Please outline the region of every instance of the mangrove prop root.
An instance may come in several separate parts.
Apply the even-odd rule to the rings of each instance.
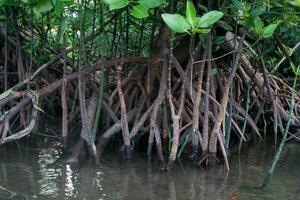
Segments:
[[[125,148],[125,152],[124,150],[126,160],[127,159],[130,159],[131,155],[130,154],[130,141],[128,124],[127,115],[126,106],[125,102],[124,97],[121,86],[122,82],[121,73],[122,67],[120,64],[117,68],[118,73],[117,78],[117,86],[119,97],[121,108],[121,115],[122,131]]]
[[[251,63],[243,47],[245,39],[245,32],[237,42],[237,36],[229,32],[225,35],[226,42],[220,49],[226,52],[235,51],[234,59],[215,58],[210,37],[207,37],[207,43],[204,48],[200,43],[196,45],[193,59],[179,49],[169,49],[167,42],[169,35],[168,31],[162,30],[161,35],[155,45],[156,49],[149,58],[137,57],[126,57],[100,61],[78,71],[74,71],[76,65],[67,54],[79,47],[56,53],[54,57],[40,66],[36,66],[29,79],[24,73],[27,68],[23,59],[28,53],[22,49],[21,40],[16,37],[13,45],[11,36],[4,39],[4,54],[3,83],[5,91],[0,94],[0,145],[25,137],[33,130],[37,117],[36,113],[40,110],[37,97],[43,98],[43,108],[46,112],[51,109],[50,103],[60,102],[62,113],[62,130],[61,137],[65,145],[71,138],[71,127],[81,117],[82,124],[80,133],[74,136],[77,141],[75,147],[67,147],[73,150],[71,158],[67,162],[78,162],[86,149],[97,162],[102,158],[105,147],[115,141],[122,147],[125,158],[130,159],[136,141],[147,141],[147,158],[153,158],[154,147],[160,162],[167,158],[165,169],[172,169],[180,151],[189,155],[200,164],[216,165],[219,160],[224,160],[227,170],[229,170],[228,154],[230,145],[236,135],[245,141],[252,136],[263,139],[261,132],[267,124],[272,124],[276,136],[277,128],[284,133],[284,126],[288,121],[293,129],[299,127],[299,116],[300,108],[297,104],[290,113],[286,110],[292,103],[293,90],[286,79],[274,76],[267,70],[263,59],[259,61],[260,67],[255,63]],[[244,110],[245,89],[249,82],[253,83],[247,97],[250,103]],[[14,53],[10,50],[10,45],[17,48],[15,66],[10,69],[9,64],[14,62],[9,56]],[[17,77],[11,81],[8,77],[13,71]],[[300,101],[299,91],[294,97],[295,101]],[[244,131],[246,126],[251,128],[253,132]],[[218,70],[217,75],[211,75],[214,69]],[[97,89],[102,86],[105,80],[105,88]],[[28,83],[33,90],[27,90]],[[198,154],[202,156],[198,162]],[[99,90],[101,95],[94,92]],[[34,88],[35,83],[40,86]],[[189,138],[186,133],[191,133]],[[219,159],[220,154],[224,159]],[[68,99],[75,96],[75,99]]]

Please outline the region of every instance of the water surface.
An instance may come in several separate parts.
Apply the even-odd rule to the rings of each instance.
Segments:
[[[231,171],[227,174],[223,166],[207,170],[196,167],[190,164],[177,163],[175,169],[168,173],[160,171],[160,164],[147,162],[143,155],[136,155],[131,162],[122,161],[117,155],[108,156],[103,160],[100,166],[96,166],[88,162],[77,165],[68,165],[63,159],[59,159],[59,152],[50,153],[37,149],[16,150],[12,149],[0,150],[0,199],[7,199],[9,195],[14,199],[26,199],[57,200],[72,199],[101,200],[108,200],[121,199],[125,200],[140,199],[160,200],[197,199],[226,199],[230,200],[245,199],[262,199],[269,200],[274,199],[291,200],[300,199],[300,151],[299,144],[289,144],[286,148],[272,178],[267,191],[256,189],[261,183],[266,170],[270,165],[272,152],[259,149],[251,148],[239,159],[233,156],[230,163]],[[18,196],[7,194],[3,189],[15,192]]]

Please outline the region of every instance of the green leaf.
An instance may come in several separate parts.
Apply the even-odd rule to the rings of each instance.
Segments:
[[[219,36],[217,37],[213,40],[214,44],[218,45],[222,44],[226,41],[225,36]]]
[[[211,11],[205,14],[200,18],[198,16],[197,21],[197,27],[204,28],[206,28],[212,25],[216,22],[221,18],[222,18],[224,14],[222,13],[224,12],[216,11]]]
[[[19,2],[15,0],[1,0],[0,2],[0,6],[4,5],[9,6],[14,6],[19,5],[20,2]]]
[[[241,10],[243,10],[243,6],[242,2],[241,2],[238,0],[232,0],[232,3],[236,9]]]
[[[151,8],[153,8],[158,7],[164,3],[166,2],[163,0],[139,0],[138,3],[150,9]]]
[[[299,66],[297,68],[296,65],[292,62],[290,62],[290,65],[295,75],[298,76],[300,75],[300,71],[298,70]]]
[[[218,74],[218,72],[217,68],[212,68],[210,72],[210,76],[214,76]]]
[[[252,7],[251,4],[247,3],[244,3],[243,6],[243,12],[246,14],[248,14]]]
[[[231,25],[225,21],[221,21],[220,19],[217,23],[219,26],[225,30],[229,31],[233,31],[233,29]]]
[[[55,8],[54,12],[57,16],[61,16],[61,14],[63,10],[64,3],[60,0],[56,0]]]
[[[60,30],[60,35],[61,33],[60,37],[62,38],[65,33],[67,30],[67,22],[66,18],[62,18],[61,22],[60,23],[60,28],[59,26]]]
[[[45,13],[51,10],[52,10],[53,6],[52,2],[47,0],[41,0],[39,1],[38,2],[36,8],[37,12],[40,13]]]
[[[210,32],[210,29],[202,29],[194,28],[193,30],[192,28],[192,33],[195,33],[206,34]]]
[[[135,18],[141,19],[149,16],[148,9],[146,6],[139,4],[135,6],[134,6],[131,13]]]
[[[120,9],[126,7],[129,3],[129,1],[127,0],[105,0],[105,2],[109,4],[109,9],[111,10]]]
[[[196,21],[196,10],[193,4],[190,0],[187,1],[186,10],[186,18],[189,23],[190,23],[191,27],[195,27]]]
[[[181,33],[188,32],[188,31],[191,27],[187,20],[181,15],[177,14],[168,14],[166,13],[161,15],[164,21],[172,31],[179,33]]]
[[[207,12],[209,12],[208,8],[205,6],[200,4],[199,6],[198,4],[199,10],[200,10],[206,13]]]
[[[259,35],[261,35],[263,30],[263,24],[262,20],[258,17],[255,17],[254,20],[254,26],[255,32]]]
[[[6,18],[6,16],[4,15],[0,15],[0,21],[7,19]]]
[[[262,31],[262,35],[264,38],[271,37],[276,28],[277,28],[278,24],[273,24],[269,25],[263,28]]]
[[[256,8],[251,10],[250,14],[254,17],[259,16],[265,13],[265,9],[262,7],[258,7]]]
[[[111,4],[118,1],[119,0],[102,0],[107,4]]]

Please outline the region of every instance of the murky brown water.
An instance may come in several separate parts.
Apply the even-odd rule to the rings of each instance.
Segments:
[[[123,199],[130,200],[137,199],[164,200],[168,199],[172,200],[185,199],[226,199],[230,200],[245,199],[280,199],[284,200],[289,199],[293,200],[300,199],[300,148],[299,144],[289,144],[286,148],[277,168],[266,191],[254,188],[261,184],[264,175],[271,161],[271,152],[266,152],[262,153],[261,149],[249,149],[247,154],[239,158],[232,158],[231,164],[231,171],[228,175],[222,166],[215,169],[206,170],[194,167],[190,164],[185,164],[177,163],[176,167],[171,173],[161,172],[159,165],[156,163],[149,163],[143,156],[137,156],[130,162],[120,161],[118,156],[108,156],[102,162],[101,166],[96,166],[90,163],[75,165],[70,165],[59,159],[55,153],[51,155],[42,151],[8,149],[0,151],[0,199],[7,199],[10,195],[5,190],[9,190],[22,195],[26,195],[28,199],[38,199],[42,200],[53,199],[59,200],[68,199],[79,199],[96,200],[105,199],[109,200],[114,199]]]

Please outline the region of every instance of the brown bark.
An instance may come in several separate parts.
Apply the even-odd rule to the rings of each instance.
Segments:
[[[202,93],[202,88],[203,76],[204,72],[205,62],[202,62],[202,63],[195,65],[198,66],[199,66],[198,80],[197,85],[197,90],[196,97],[193,108],[193,118],[192,129],[193,131],[192,136],[193,158],[193,159],[197,159],[198,149],[199,144],[199,140],[197,132],[199,131],[199,127],[200,111],[200,104]],[[205,50],[204,54],[203,52],[202,60],[205,60],[207,55],[207,50]]]
[[[82,128],[81,132],[81,136],[79,140],[73,149],[71,158],[66,161],[70,163],[76,162],[75,163],[79,162],[79,158],[86,144],[89,148],[89,150],[92,155],[94,158],[96,163],[98,164],[99,162],[98,155],[97,157],[97,152],[95,144],[91,134],[92,134],[90,130],[90,132],[87,132],[86,128]],[[96,94],[93,94],[93,95],[90,99],[87,111],[88,119],[88,121],[86,125],[90,127],[93,123],[96,108],[97,102],[96,104],[97,97],[96,99]]]
[[[115,66],[121,63],[125,64],[138,63],[145,63],[147,59],[140,57],[130,57],[126,58],[116,59],[110,61],[106,61],[100,62],[88,68],[84,69],[80,72],[75,72],[68,75],[63,79],[60,79],[53,82],[49,85],[40,89],[34,92],[38,94],[42,97],[46,96],[57,90],[62,85],[63,81],[64,80],[68,81],[69,82],[76,79],[81,75],[85,75],[101,69],[103,67],[110,67]],[[1,99],[0,100],[0,106],[2,106],[9,102],[13,100],[21,97],[26,96],[26,92],[20,91],[18,92],[13,90],[5,97]],[[15,107],[9,115],[8,114],[9,118],[12,117],[19,112],[20,112],[21,106],[26,107],[26,105],[30,102],[29,98],[24,97],[24,98],[18,105],[20,104],[20,106]],[[16,89],[18,88],[17,86]]]
[[[275,137],[275,146],[277,143],[277,139],[278,121],[278,117],[280,118],[277,113],[277,103],[273,94],[275,94],[274,93],[271,88],[268,77],[267,76],[267,71],[265,67],[265,64],[263,59],[261,59],[262,68],[263,74],[265,85],[267,89],[268,97],[269,100],[272,105],[273,113],[273,129]]]
[[[80,135],[82,139],[86,142],[89,148],[91,154],[94,158],[97,163],[98,163],[98,158],[97,156],[95,144],[93,139],[92,138],[91,126],[93,121],[93,117],[94,117],[92,114],[92,118],[89,118],[86,106],[85,87],[85,81],[83,81],[81,76],[79,76],[78,86],[79,90],[79,100],[81,117],[82,127],[81,133]]]
[[[171,72],[172,62],[171,59],[168,68],[168,86],[167,95],[170,107],[172,117],[173,125],[173,131],[172,144],[171,151],[169,155],[169,158],[168,163],[166,169],[168,170],[172,168],[173,164],[176,159],[178,149],[178,145],[180,136],[180,121],[183,111],[185,103],[185,97],[186,91],[185,86],[186,88],[187,75],[189,68],[186,69],[184,76],[182,80],[182,85],[181,89],[179,105],[178,110],[176,113],[175,108],[172,98],[171,83]]]
[[[211,66],[211,62],[210,60],[212,56],[212,46],[211,35],[209,35],[207,39],[208,41],[207,40],[208,46],[207,44],[208,49],[208,53],[207,60],[208,58],[207,65],[207,69],[206,86],[205,88],[206,92],[205,96],[204,113],[203,129],[202,130],[203,137],[202,154],[205,155],[207,154],[208,148],[211,148],[211,146],[208,147],[209,135],[208,128],[209,116],[209,112],[210,112],[209,108],[210,100],[209,102],[210,86],[210,78]],[[214,137],[211,133],[211,138]]]
[[[130,142],[129,132],[127,116],[126,106],[122,90],[122,81],[121,74],[122,66],[121,65],[117,66],[118,73],[117,78],[117,86],[119,97],[120,104],[121,108],[121,114],[122,132],[125,147],[125,151],[124,154],[126,159],[130,159],[131,155]]]
[[[229,172],[229,167],[227,155],[220,132],[220,128],[225,116],[227,104],[228,102],[229,89],[237,69],[240,60],[241,54],[241,52],[246,34],[247,30],[246,32],[245,30],[238,44],[237,53],[236,52],[234,63],[229,75],[228,76],[224,87],[224,91],[222,99],[220,109],[219,107],[219,112],[217,116],[215,124],[212,130],[212,134],[216,134],[225,160],[226,168]],[[212,157],[214,157],[216,152],[210,152]]]
[[[167,77],[167,65],[168,61],[167,56],[167,50],[165,50],[164,55],[164,59],[162,67],[162,71],[160,81],[160,86],[158,94],[156,100],[154,101],[154,105],[151,116],[150,121],[150,133],[148,143],[147,155],[150,160],[152,156],[152,149],[154,141],[154,137],[159,136],[156,131],[157,121],[157,114],[160,107],[163,102],[167,85],[167,81],[166,83]],[[162,155],[162,153],[159,153],[159,155]],[[161,148],[157,149],[160,150]]]
[[[68,83],[65,79],[67,74],[67,69],[66,54],[65,50],[62,51],[64,51],[63,55],[64,59],[63,68],[63,79],[61,92],[61,96],[62,114],[62,132],[63,142],[66,149],[67,147],[68,127],[68,97],[67,99],[68,94],[67,93]],[[64,50],[66,47],[66,39],[64,35]]]
[[[106,145],[113,136],[119,132],[122,128],[122,124],[121,120],[118,120],[118,121],[101,135],[98,140],[97,147],[98,158],[101,159],[102,153]],[[133,119],[135,115],[137,110],[136,109],[129,111],[127,118],[128,122],[131,122]]]
[[[8,88],[8,73],[7,69],[8,63],[8,20],[6,20],[5,25],[5,48],[4,46],[5,51],[4,70],[4,90],[5,92]]]

